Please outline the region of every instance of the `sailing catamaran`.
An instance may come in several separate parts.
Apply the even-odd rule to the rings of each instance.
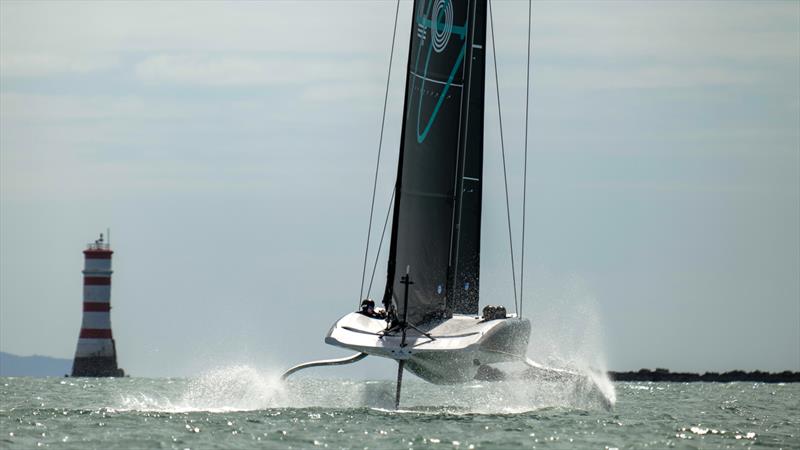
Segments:
[[[549,369],[528,359],[525,355],[531,330],[530,320],[507,313],[504,307],[486,307],[481,314],[479,303],[485,64],[486,50],[487,0],[415,0],[414,5],[401,137],[386,285],[382,300],[386,317],[377,317],[355,312],[345,315],[332,326],[325,339],[326,343],[359,352],[348,358],[309,362],[289,369],[283,377],[309,367],[354,363],[371,354],[398,360],[397,403],[400,397],[403,371],[408,370],[426,381],[440,385],[472,381],[482,366],[518,360],[537,370],[560,374],[573,374],[559,369]]]

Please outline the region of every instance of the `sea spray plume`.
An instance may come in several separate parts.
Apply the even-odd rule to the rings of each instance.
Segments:
[[[279,374],[266,371],[261,371],[247,365],[234,365],[211,369],[195,378],[184,380],[170,380],[171,390],[155,389],[149,392],[126,393],[121,395],[121,406],[115,409],[122,410],[169,412],[194,412],[198,411],[217,412],[245,411],[284,406],[290,404],[285,387],[279,380]]]
[[[568,376],[556,377],[548,381],[562,383],[561,389],[570,390],[574,393],[568,401],[572,406],[585,408],[600,404],[609,409],[616,401],[616,394],[612,381],[608,378],[601,322],[597,301],[580,279],[574,276],[565,281],[557,281],[553,276],[540,276],[532,296],[532,333],[529,345],[528,353],[532,359],[550,367],[563,368],[583,375],[582,379]],[[566,398],[550,396],[551,400],[558,401]],[[567,406],[567,404],[557,403],[550,406]]]
[[[132,386],[127,384],[121,387],[118,393],[120,397],[120,403],[110,408],[119,411],[168,412],[182,412],[181,408],[176,403],[177,396],[176,395],[177,390],[183,391],[186,380],[169,378],[170,379],[140,379]],[[132,388],[135,392],[130,392]]]
[[[179,404],[184,407],[191,410],[214,411],[240,411],[261,409],[286,405],[286,393],[284,385],[280,382],[278,373],[263,372],[247,365],[234,365],[214,369],[190,381],[187,390]]]
[[[394,413],[394,382],[390,380],[376,380],[360,381],[303,377],[280,383],[276,374],[257,370],[249,366],[241,365],[213,369],[196,378],[171,380],[169,389],[164,384],[152,386],[152,390],[138,388],[139,392],[124,395],[119,411],[140,411],[174,413],[203,412],[230,412],[280,408],[297,408],[370,409]],[[542,380],[512,379],[494,382],[476,382],[452,385],[436,385],[410,378],[402,411],[423,414],[520,414],[548,408],[589,409],[595,408],[599,401],[579,391],[577,383],[568,384],[559,380]]]
[[[152,411],[159,412],[182,412],[179,407],[173,404],[169,398],[165,396],[154,396],[148,393],[139,392],[134,394],[121,394],[121,405],[113,409],[117,411],[135,411],[148,412]]]

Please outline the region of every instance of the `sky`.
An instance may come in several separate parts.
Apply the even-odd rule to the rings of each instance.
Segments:
[[[371,267],[396,172],[412,2],[401,0],[394,61],[389,68],[395,1],[285,1],[281,2],[0,2],[0,351],[72,358],[81,322],[82,249],[110,227],[114,259],[112,323],[121,367],[136,376],[185,376],[225,364],[247,364],[275,371],[309,359],[348,355],[322,341],[333,321],[357,307],[387,73],[391,74],[370,261]],[[663,367],[683,371],[800,370],[800,2],[556,2],[534,1],[523,314],[533,321],[530,354],[545,361],[575,361],[583,357],[616,370]],[[527,2],[497,0],[493,3],[503,130],[507,153],[512,226],[519,270],[522,204]],[[487,69],[481,285],[482,304],[514,305],[503,189],[495,76]],[[315,369],[318,376],[393,377],[393,362],[369,359],[344,369]],[[371,295],[378,298],[385,282],[386,250],[383,246]]]

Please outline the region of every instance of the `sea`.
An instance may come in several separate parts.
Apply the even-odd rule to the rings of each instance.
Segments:
[[[800,449],[800,384],[725,383],[614,383],[602,379],[591,384],[560,380],[523,380],[479,382],[453,386],[435,386],[410,377],[404,384],[400,409],[394,410],[395,383],[391,380],[364,381],[299,377],[282,383],[277,376],[246,366],[221,367],[192,378],[0,378],[0,448],[7,449],[325,449],[502,449],[525,448],[552,449],[726,449],[749,448]]]

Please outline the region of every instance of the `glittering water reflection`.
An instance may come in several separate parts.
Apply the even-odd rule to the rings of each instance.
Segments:
[[[0,448],[56,447],[61,448],[251,448],[256,445],[268,448],[507,448],[511,447],[542,448],[799,448],[800,385],[617,383],[619,400],[613,412],[606,412],[589,398],[578,398],[566,387],[541,383],[532,387],[511,383],[477,383],[465,386],[434,386],[421,382],[409,382],[401,412],[384,404],[388,393],[393,393],[392,381],[357,382],[337,380],[297,379],[284,386],[265,373],[237,366],[194,379],[3,379],[0,385]]]

